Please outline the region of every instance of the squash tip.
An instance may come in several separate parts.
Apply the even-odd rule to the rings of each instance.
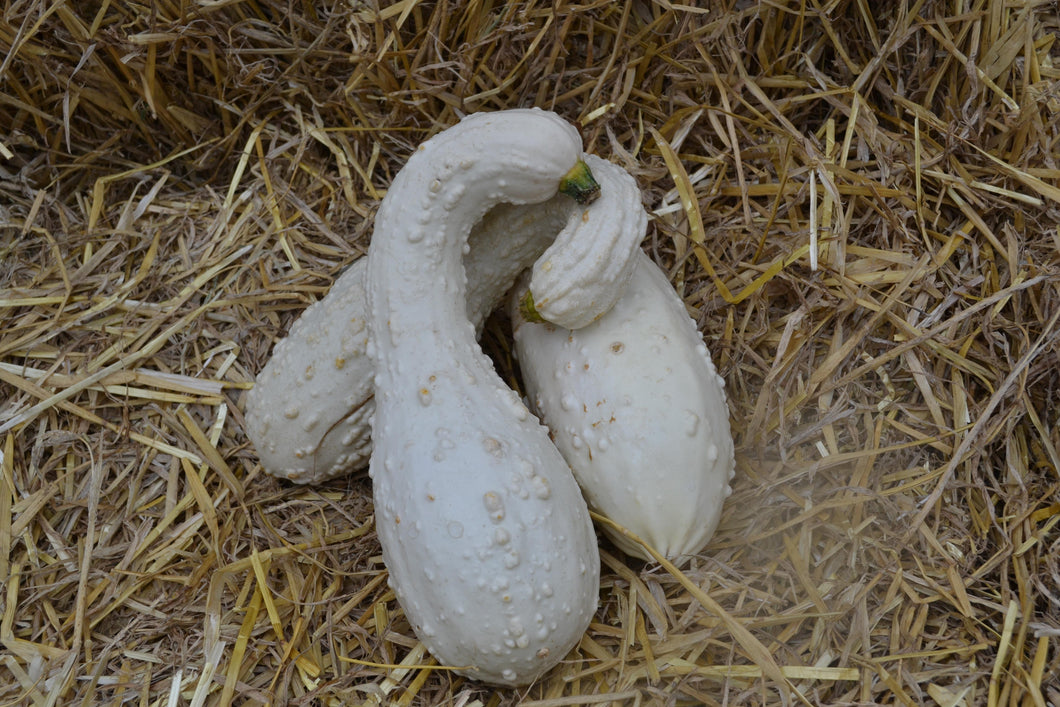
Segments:
[[[519,313],[525,321],[533,323],[545,323],[544,317],[537,311],[532,292],[528,289],[519,300],[518,309]]]
[[[600,194],[600,186],[585,161],[580,158],[574,166],[560,180],[559,192],[573,198],[578,204],[587,205],[596,200]]]

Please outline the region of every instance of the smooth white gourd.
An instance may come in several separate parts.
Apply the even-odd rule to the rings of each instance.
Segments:
[[[697,553],[707,543],[717,524],[734,470],[734,453],[723,379],[717,374],[701,335],[663,273],[645,254],[639,253],[630,284],[614,307],[594,323],[573,332],[551,324],[526,322],[519,313],[520,291],[509,300],[517,353],[527,394],[540,418],[552,429],[555,443],[571,466],[590,506],[641,537],[669,559]],[[633,557],[652,559],[642,547],[605,528],[616,544]]]
[[[421,145],[395,179],[378,212],[368,257],[367,286],[376,388],[371,465],[377,530],[393,589],[417,635],[444,665],[467,666],[466,675],[507,686],[528,683],[559,661],[579,641],[596,607],[599,575],[597,545],[584,500],[564,460],[515,393],[504,385],[475,341],[475,329],[465,313],[465,275],[461,257],[470,229],[489,208],[499,202],[532,203],[549,199],[580,156],[580,140],[574,128],[552,114],[534,109],[472,115]]]
[[[374,411],[373,367],[365,352],[369,339],[364,281],[366,258],[352,264],[337,280],[324,298],[307,308],[276,347],[246,399],[246,431],[267,473],[299,483],[316,483],[366,466],[371,452],[370,420]],[[591,155],[583,156],[601,188],[599,198],[586,207],[563,194],[532,205],[500,204],[489,211],[473,228],[464,260],[468,283],[466,313],[478,331],[487,314],[499,304],[519,274],[541,256],[540,274],[530,282],[549,316],[561,311],[569,322],[580,316],[587,323],[613,305],[628,281],[635,251],[643,236],[647,217],[641,205],[635,181],[622,168]]]

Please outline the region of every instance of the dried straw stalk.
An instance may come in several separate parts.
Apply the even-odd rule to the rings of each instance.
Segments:
[[[155,2],[8,0],[0,17],[0,314],[0,704],[585,705],[771,704],[1060,705],[1060,346],[1060,19],[1056,3],[1037,0],[782,0],[675,5],[665,0],[612,3],[398,2],[384,6],[348,0],[159,0]],[[264,476],[242,430],[242,399],[279,335],[365,247],[379,198],[413,146],[467,112],[530,105],[547,107],[583,124],[587,147],[635,172],[654,216],[645,248],[664,267],[698,319],[729,386],[740,471],[719,532],[703,555],[684,568],[632,562],[605,545],[600,610],[584,640],[559,668],[528,690],[492,691],[433,666],[388,589],[373,530],[369,483],[357,476],[320,488],[293,488]]]

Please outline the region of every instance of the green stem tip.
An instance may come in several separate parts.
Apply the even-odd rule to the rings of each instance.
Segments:
[[[541,323],[545,321],[543,317],[537,312],[535,305],[533,296],[529,289],[528,289],[519,301],[518,309],[520,314],[525,321],[533,323]]]
[[[600,186],[593,176],[588,166],[584,161],[579,159],[574,166],[560,180],[559,192],[573,198],[578,204],[585,205],[592,203],[600,194]]]

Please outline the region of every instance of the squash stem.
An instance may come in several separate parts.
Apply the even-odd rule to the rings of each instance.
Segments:
[[[542,323],[546,320],[537,312],[531,291],[528,288],[524,295],[520,298],[518,308],[520,314],[525,321],[533,323]]]
[[[560,181],[559,192],[573,198],[578,204],[585,205],[592,203],[600,194],[600,186],[593,176],[589,168],[584,161],[579,159],[571,170],[562,177]]]

